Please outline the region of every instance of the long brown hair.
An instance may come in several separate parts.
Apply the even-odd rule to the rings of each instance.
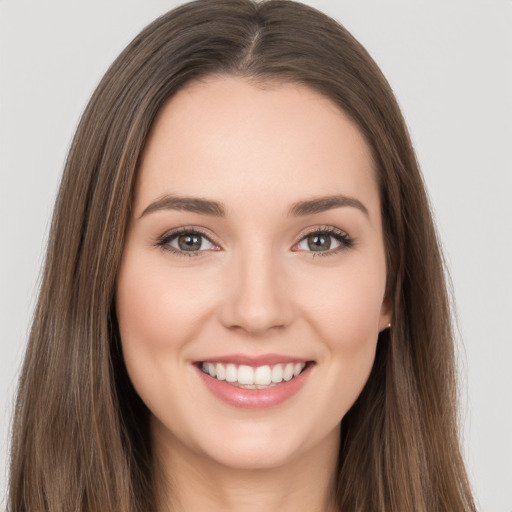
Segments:
[[[257,80],[301,83],[331,99],[356,122],[372,150],[379,185],[388,269],[387,296],[393,311],[393,327],[380,334],[374,368],[360,397],[342,421],[336,501],[342,511],[467,511],[475,509],[459,448],[456,411],[455,368],[450,313],[442,260],[425,189],[404,121],[389,85],[367,52],[343,27],[315,9],[291,1],[201,0],[181,6],[151,23],[117,58],[95,91],[83,115],[68,156],[54,213],[41,289],[19,385],[12,440],[9,511],[102,512],[155,510],[155,481],[149,433],[149,412],[130,384],[123,361],[115,313],[114,293],[139,159],[153,121],[165,101],[191,80],[214,74],[228,74]]]

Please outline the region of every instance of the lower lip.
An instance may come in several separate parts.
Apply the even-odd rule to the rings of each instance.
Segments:
[[[271,387],[264,389],[249,389],[236,387],[224,381],[220,381],[203,372],[200,368],[196,367],[200,377],[209,390],[218,398],[229,405],[239,408],[248,409],[260,409],[269,408],[281,404],[298,392],[304,384],[309,375],[311,369],[313,365],[308,365],[298,376]]]

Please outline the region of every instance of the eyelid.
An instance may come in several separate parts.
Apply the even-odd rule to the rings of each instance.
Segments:
[[[215,241],[214,237],[207,233],[202,228],[195,226],[183,226],[178,228],[172,229],[159,236],[155,242],[154,245],[162,249],[177,255],[187,257],[202,256],[211,251],[217,251],[222,250],[220,244]],[[295,252],[299,252],[310,253],[312,257],[334,255],[341,251],[348,249],[354,245],[354,239],[345,231],[333,226],[324,225],[309,228],[298,236],[294,242],[291,250]],[[325,251],[307,251],[295,248],[300,242],[310,235],[315,233],[331,235],[341,243],[338,247]],[[207,239],[215,248],[206,249],[195,251],[183,251],[170,246],[170,241],[179,235],[184,233],[191,234],[197,234]]]
[[[178,228],[172,229],[159,236],[154,243],[154,245],[166,251],[179,256],[190,257],[201,256],[210,251],[214,251],[221,250],[220,245],[214,240],[212,236],[205,232],[203,229],[196,226],[183,226]],[[205,238],[216,248],[212,249],[208,249],[195,251],[182,251],[171,246],[170,241],[182,234],[195,234]]]
[[[336,234],[342,237],[346,238],[350,238],[349,234],[345,231],[336,227],[328,225],[321,225],[308,228],[298,236],[294,242],[294,246],[296,244],[308,236],[315,233],[321,233]]]
[[[301,233],[294,243],[292,249],[295,252],[301,252],[308,253],[313,257],[334,255],[344,250],[351,248],[354,244],[354,239],[345,231],[333,226],[325,225],[308,228],[306,232]],[[296,249],[297,245],[307,237],[312,234],[317,234],[326,234],[332,236],[337,239],[340,243],[339,247],[325,251],[308,251]]]

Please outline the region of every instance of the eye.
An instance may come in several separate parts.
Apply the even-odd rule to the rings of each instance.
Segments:
[[[199,251],[213,248],[213,244],[202,235],[195,233],[189,233],[187,234],[181,234],[175,236],[168,242],[170,246],[182,251]]]
[[[190,230],[186,229],[169,233],[163,236],[158,240],[157,245],[171,252],[186,256],[191,256],[198,255],[202,252],[208,250],[216,249],[215,244],[204,234],[196,230]]]
[[[297,250],[319,253],[327,253],[332,254],[344,249],[352,246],[353,243],[349,235],[340,230],[331,228],[313,231],[311,232],[301,239],[296,246]]]

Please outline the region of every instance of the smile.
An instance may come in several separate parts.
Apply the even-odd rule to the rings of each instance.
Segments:
[[[286,402],[296,395],[304,385],[316,364],[314,361],[310,361],[275,355],[268,355],[257,357],[251,357],[240,355],[224,356],[219,360],[196,361],[194,366],[200,379],[211,393],[218,399],[230,406],[243,409],[266,409]]]
[[[236,387],[248,389],[265,389],[279,384],[284,381],[287,382],[300,375],[306,366],[306,362],[295,363],[291,362],[272,365],[264,365],[255,367],[247,365],[226,364],[219,362],[203,362],[201,365],[201,371],[220,381],[224,381]]]

